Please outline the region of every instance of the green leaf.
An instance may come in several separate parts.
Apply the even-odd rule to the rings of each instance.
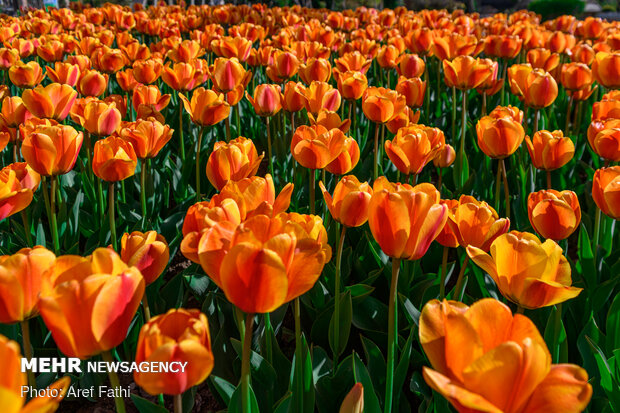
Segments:
[[[597,272],[591,247],[591,243],[586,229],[582,222],[579,234],[578,245],[579,252],[578,254],[580,259],[579,263],[581,266],[581,274],[589,288],[594,288],[597,283]]]
[[[249,402],[249,412],[244,412],[242,404],[242,392],[241,385],[238,385],[231,397],[230,403],[228,407],[228,413],[258,413],[260,412],[257,400],[255,394],[253,390],[252,385],[249,386],[250,397]]]
[[[131,399],[139,413],[168,413],[167,409],[161,406],[151,402],[135,394],[131,394]]]
[[[620,349],[620,293],[617,293],[611,305],[607,314],[606,325],[606,347],[608,352],[611,352],[616,349]]]
[[[413,328],[410,328],[409,336],[404,346],[400,352],[401,356],[396,368],[394,375],[394,411],[398,411],[400,399],[401,397],[403,386],[405,382],[409,368],[410,360],[412,352],[412,346],[413,340],[416,335],[417,329]]]
[[[301,413],[313,413],[315,402],[315,391],[314,386],[312,361],[307,342],[303,334],[301,338],[302,341],[301,346],[302,362],[298,363],[293,358],[292,379],[292,401],[293,411]],[[301,395],[298,390],[301,390]],[[299,408],[301,406],[301,412]]]
[[[211,381],[218,393],[222,398],[225,405],[230,405],[230,400],[235,390],[235,386],[224,379],[217,376],[211,375],[210,378]]]
[[[566,332],[562,321],[561,304],[553,307],[549,316],[547,324],[544,333],[544,338],[551,354],[553,363],[559,363],[566,362],[567,360],[568,353]]]
[[[593,340],[586,336],[586,339],[592,350],[592,352],[596,361],[600,375],[600,383],[608,397],[614,411],[618,411],[620,407],[620,385],[614,375],[606,357],[598,345]]]
[[[339,321],[337,326],[335,322],[335,312],[332,316],[329,326],[329,344],[333,354],[340,355],[345,350],[347,345],[351,327],[353,310],[352,309],[352,300],[350,291],[341,294]],[[335,343],[335,334],[337,328],[339,335],[339,342]]]
[[[364,390],[364,413],[380,413],[381,411],[379,400],[374,390],[373,384],[367,369],[357,354],[358,353],[354,353],[353,356],[354,369],[357,381],[362,383]]]

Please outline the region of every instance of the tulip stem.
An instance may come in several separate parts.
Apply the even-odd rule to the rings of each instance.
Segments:
[[[272,151],[271,129],[270,126],[270,117],[266,117],[267,138],[268,148],[268,156],[269,170],[271,175],[274,180],[276,179],[273,168]]]
[[[502,61],[503,65],[502,70],[502,75],[501,79],[502,79],[501,95],[501,106],[504,106],[505,102],[505,88],[507,72],[508,65],[508,61],[507,59],[503,59]],[[486,93],[484,96],[486,97]]]
[[[430,88],[431,82],[430,82],[428,66],[427,57],[423,55],[423,59],[425,63],[424,78],[425,82],[426,82],[424,102],[424,108],[426,124],[430,124],[430,112],[431,114],[430,105]]]
[[[24,354],[27,360],[32,360],[33,354],[30,336],[29,321],[30,320],[26,319],[21,322],[22,335]],[[27,369],[28,385],[32,387],[32,388],[36,388],[36,381],[34,372],[30,369]]]
[[[111,235],[112,245],[115,251],[118,251],[117,246],[117,241],[115,219],[115,194],[114,190],[115,182],[109,182],[108,190],[109,206],[108,204],[109,214],[109,220]]]
[[[180,155],[182,163],[185,161],[185,146],[184,142],[183,123],[183,106],[179,104],[179,127],[180,149]]]
[[[143,306],[145,323],[150,321],[151,317],[151,313],[149,304],[146,291],[145,291],[143,296],[142,299],[142,304]]]
[[[443,247],[442,264],[441,268],[440,289],[440,300],[443,300],[445,297],[445,282],[447,275],[447,264],[449,249],[449,248],[445,246]]]
[[[346,232],[346,227],[343,223],[336,259],[336,266],[334,282],[334,323],[334,343],[333,364],[334,374],[337,369],[338,363],[338,359],[340,352],[340,287],[341,265],[342,254]]]
[[[459,152],[459,173],[458,177],[459,187],[461,189],[465,182],[463,180],[463,167],[465,155],[465,140],[466,136],[467,116],[467,91],[463,89],[462,94],[462,128],[460,145]],[[455,110],[453,105],[453,111]]]
[[[597,208],[595,218],[594,233],[593,237],[592,242],[593,257],[596,268],[598,268],[598,265],[596,261],[597,257],[597,251],[599,243],[600,235],[601,220],[602,216],[600,208]]]
[[[142,217],[145,223],[146,221],[147,210],[146,207],[146,160],[141,158],[140,188],[141,204]]]
[[[532,134],[534,134],[538,131],[539,117],[539,111],[540,110],[536,109],[534,111],[534,121],[533,130]]]
[[[546,170],[546,175],[547,189],[552,189],[551,171],[550,170]]]
[[[200,202],[201,197],[200,182],[200,151],[201,149],[203,136],[207,127],[202,126],[198,139],[197,143],[196,158],[196,201]]]
[[[464,294],[464,275],[469,261],[469,257],[470,256],[466,255],[462,265],[461,266],[454,292],[453,299],[457,301],[461,301]]]
[[[174,413],[181,413],[183,412],[182,399],[182,394],[176,394],[178,395],[174,395],[173,399],[174,405]]]
[[[567,105],[566,120],[565,127],[564,132],[565,130],[565,135],[568,136],[570,132],[569,130],[570,122],[570,118],[573,101],[573,97],[571,96],[568,101]]]
[[[397,258],[392,258],[392,276],[390,288],[388,322],[388,356],[387,361],[385,407],[384,413],[391,413],[392,409],[392,402],[394,379],[394,375],[397,339],[397,294],[398,280],[401,260]]]
[[[22,224],[23,223],[26,241],[28,247],[32,247],[33,245],[31,233],[30,228],[30,223],[28,218],[27,211],[26,209],[25,209],[21,211]]]
[[[503,183],[505,196],[506,212],[506,216],[509,220],[510,218],[511,207],[510,204],[510,199],[509,188],[507,178],[506,169],[504,161],[504,159],[501,159],[500,161],[503,179]]]
[[[437,188],[441,195],[442,184],[443,172],[443,168],[439,167],[441,168],[438,168],[438,175]]]
[[[456,87],[452,86],[452,111],[451,115],[452,131],[452,140],[455,141],[456,137]]]
[[[487,97],[486,90],[482,95],[482,101],[481,116],[486,116],[487,112]]]
[[[227,143],[230,142],[231,138],[230,121],[230,116],[229,116],[225,119],[226,137],[226,141]]]
[[[494,199],[495,203],[495,210],[499,212],[500,202],[500,190],[502,179],[501,173],[502,165],[501,161],[499,160],[498,159],[498,164],[496,177],[495,186],[495,195]]]
[[[52,175],[51,179],[50,202],[50,214],[51,228],[54,248],[54,252],[58,255],[60,249],[58,232],[56,214],[55,207],[56,201],[56,197],[57,177]]]
[[[103,222],[104,217],[105,203],[104,199],[103,198],[103,192],[101,179],[97,178],[95,178],[97,182],[97,202],[100,222]]]
[[[120,384],[118,376],[114,370],[108,368],[108,373],[110,381],[112,387],[120,389]],[[125,413],[126,411],[125,404],[123,398],[119,396],[114,397],[116,409],[116,413]],[[103,360],[108,363],[113,363],[113,357],[109,350],[103,352],[102,355]]]
[[[241,381],[242,391],[242,407],[243,413],[248,413],[251,411],[250,404],[250,382],[251,378],[250,365],[250,358],[252,338],[252,334],[254,315],[252,314],[247,314],[245,321],[245,333],[243,342],[242,361]]]
[[[374,152],[373,173],[373,177],[375,181],[378,177],[378,153],[379,147],[378,149],[379,129],[380,129],[379,124],[375,124],[374,148]]]
[[[237,129],[236,134],[239,136],[241,136],[240,123],[240,105],[238,102],[238,104],[234,106],[235,113],[236,119],[236,127]]]
[[[299,296],[294,301],[294,310],[295,332],[295,373],[297,380],[297,385],[295,390],[298,394],[297,399],[299,403],[296,411],[303,412],[303,378],[301,377],[302,367],[302,357],[301,334],[301,306]]]
[[[84,143],[86,147],[87,153],[87,169],[89,178],[92,182],[93,178],[92,159],[92,149],[91,144],[90,133],[86,131],[84,131]]]
[[[316,177],[315,170],[313,169],[309,169],[310,175],[309,183],[309,187],[310,195],[309,193],[310,201],[310,214],[315,214],[315,183]]]

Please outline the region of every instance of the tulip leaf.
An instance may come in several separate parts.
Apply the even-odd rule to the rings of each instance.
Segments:
[[[591,243],[587,231],[582,223],[580,228],[578,244],[579,252],[579,264],[581,267],[581,274],[584,278],[587,287],[594,288],[597,283],[597,272],[591,247]]]
[[[224,404],[228,405],[230,404],[230,400],[235,390],[235,386],[224,379],[215,375],[211,375],[210,379],[217,392],[223,400]]]
[[[297,363],[293,357],[292,377],[291,381],[292,385],[291,389],[293,393],[292,400],[293,411],[301,413],[310,413],[314,412],[315,398],[315,390],[314,386],[312,361],[307,342],[302,334],[301,341],[301,345],[302,363]],[[301,412],[299,407],[302,408]],[[299,390],[301,390],[301,395]]]
[[[568,356],[567,339],[566,333],[562,319],[562,305],[556,305],[551,310],[544,333],[544,338],[551,354],[553,363],[561,363],[566,362]]]
[[[586,336],[586,339],[591,348],[598,367],[598,369],[600,376],[600,382],[601,386],[607,395],[613,410],[617,412],[620,407],[620,383],[618,382],[618,378],[614,377],[612,368],[611,368],[608,360],[598,345],[593,340]]]
[[[325,375],[318,380],[316,384],[316,405],[320,413],[331,413],[338,408],[340,404],[355,382],[353,378],[353,368],[352,355],[349,355],[340,363],[336,370],[335,374],[329,374]]]
[[[258,413],[260,412],[256,396],[253,390],[252,385],[249,386],[250,397],[249,402],[249,412],[244,412],[242,404],[242,388],[240,384],[235,390],[231,397],[230,403],[228,406],[228,413]]]
[[[168,410],[162,406],[156,404],[135,394],[131,394],[131,398],[134,405],[139,413],[168,413]]]
[[[278,401],[273,409],[274,413],[287,413],[289,412],[291,407],[290,406],[292,398],[292,393],[288,392],[283,398]]]
[[[367,369],[357,354],[358,353],[353,353],[353,359],[355,379],[356,382],[361,382],[364,389],[364,413],[381,413],[381,406],[378,398],[375,392],[373,384]]]
[[[354,302],[353,311],[353,316],[352,321],[354,326],[362,330],[378,332],[385,332],[388,321],[388,306],[381,301],[371,296],[370,296],[358,304]]]
[[[375,388],[377,391],[377,395],[382,399],[384,396],[385,383],[386,361],[378,346],[367,337],[361,336],[362,344],[364,349],[365,357],[367,361],[367,367]]]
[[[606,347],[609,353],[615,349],[620,348],[620,293],[618,293],[613,300],[607,314],[606,325]]]
[[[346,291],[345,293],[341,293],[340,302],[340,307],[339,322],[336,326],[335,317],[335,311],[333,314],[329,324],[329,331],[328,335],[329,345],[333,354],[340,355],[345,350],[347,345],[351,327],[353,310],[352,309],[352,300],[350,291]],[[335,340],[336,329],[338,329],[339,335],[339,340],[337,343]]]
[[[417,328],[410,328],[409,336],[404,346],[400,351],[401,355],[394,374],[394,389],[402,389],[406,379],[409,368],[412,351],[413,338],[416,336]],[[398,391],[395,391],[394,396],[394,411],[398,411],[399,404],[402,392]]]
[[[277,373],[271,364],[270,364],[258,353],[252,350],[250,357],[250,365],[252,381],[255,393],[258,394],[258,398],[260,405],[262,411],[269,411],[275,402],[274,398],[279,395],[275,394],[274,389],[277,377]],[[239,340],[231,339],[231,343],[240,358],[242,357],[242,344]]]

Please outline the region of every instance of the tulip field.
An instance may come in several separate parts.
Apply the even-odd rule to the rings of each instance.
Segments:
[[[410,412],[559,413],[620,411],[620,230],[620,61],[620,23],[565,15],[546,21],[526,10],[487,16],[460,11],[357,8],[343,11],[255,5],[90,6],[73,1],[70,9],[28,9],[15,17],[0,15],[0,405],[5,413],[60,412],[401,413]]]

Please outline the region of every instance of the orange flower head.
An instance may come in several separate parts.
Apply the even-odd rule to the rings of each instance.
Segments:
[[[252,75],[252,71],[246,71],[238,59],[234,58],[229,59],[223,58],[217,58],[211,70],[211,79],[215,88],[219,91],[226,93],[234,90],[240,86],[246,87],[249,82]]]
[[[292,81],[288,81],[285,85],[283,96],[282,105],[283,109],[288,112],[292,113],[301,111],[304,107],[305,99],[303,93],[303,85],[300,83],[296,83]]]
[[[449,34],[443,35],[437,35],[433,37],[432,51],[435,56],[441,60],[452,60],[459,56],[473,56],[478,54],[482,49],[484,45],[483,43],[479,43],[477,38],[473,35],[462,35],[451,31]]]
[[[505,158],[513,154],[521,144],[525,136],[525,133],[522,125],[510,117],[505,117],[497,118],[490,116],[485,116],[480,119],[476,125],[477,140],[480,148],[486,155],[492,158],[501,159]]]
[[[472,260],[493,278],[503,296],[511,301],[525,308],[534,309],[561,303],[577,296],[582,289],[571,286],[571,267],[564,255],[561,247],[554,241],[549,239],[542,243],[535,235],[525,232],[512,231],[498,237],[491,245],[490,254],[474,246],[467,246],[467,253]]]
[[[244,63],[248,58],[252,49],[252,41],[240,36],[236,37],[225,36],[221,38],[212,40],[210,46],[217,56],[227,58],[235,57]]]
[[[549,411],[549,405],[567,413],[576,413],[585,409],[592,395],[592,389],[586,371],[573,364],[551,365],[552,359],[545,342],[532,321],[520,314],[513,315],[508,306],[492,298],[486,298],[476,302],[470,307],[458,302],[431,300],[423,307],[420,317],[419,337],[423,350],[429,358],[432,368],[423,367],[423,376],[428,385],[441,394],[459,411],[479,411],[515,413],[520,411],[535,412]],[[503,368],[488,367],[499,365]]]
[[[91,57],[93,65],[97,70],[105,73],[112,74],[121,70],[128,64],[128,60],[124,53],[119,49],[112,49],[106,46],[96,48]]]
[[[32,118],[32,114],[28,110],[19,96],[14,96],[10,97],[5,97],[2,101],[0,117],[8,127],[15,128],[24,123],[29,119]]]
[[[570,91],[577,91],[590,88],[593,82],[593,77],[591,69],[586,65],[582,63],[567,63],[562,65],[560,81],[563,87]]]
[[[138,60],[134,62],[132,66],[134,78],[135,78],[137,82],[144,84],[152,84],[158,80],[162,72],[163,68],[163,62],[159,59],[150,59],[146,60]]]
[[[396,91],[389,89],[377,87],[369,87],[364,94],[362,98],[362,109],[367,118],[373,122],[378,123],[385,123],[397,116],[406,108],[406,98]]]
[[[477,59],[466,55],[464,56],[458,56],[453,60],[444,60],[443,65],[445,81],[448,86],[453,86],[461,90],[466,90],[475,89],[486,81],[493,73],[493,69],[492,62],[487,59]]]
[[[479,248],[483,251],[488,251],[492,243],[500,236],[508,231],[511,222],[505,218],[500,218],[495,210],[484,201],[479,201],[471,196],[466,195],[462,195],[458,201],[458,205],[450,211],[448,223],[452,232],[455,234],[460,246],[464,247],[473,246]]]
[[[246,97],[253,107],[255,111],[259,116],[268,117],[273,116],[279,112],[282,108],[282,104],[284,97],[281,91],[281,87],[279,85],[271,84],[259,84],[254,91],[254,97],[250,96],[246,90]]]
[[[190,115],[193,122],[202,126],[212,126],[227,118],[230,114],[230,105],[224,99],[224,95],[201,87],[195,90],[192,95],[190,102],[183,94],[178,94],[183,101],[184,108]]]
[[[38,188],[40,181],[40,175],[29,167],[26,163],[12,163],[0,170],[0,221],[14,214],[23,210],[30,205],[33,198],[33,192]],[[0,314],[0,322],[7,323],[2,320],[2,314]]]
[[[400,51],[396,47],[392,45],[383,45],[379,50],[377,57],[377,62],[382,68],[387,69],[391,69],[396,68],[399,62]]]
[[[442,132],[435,128],[430,128],[423,125],[413,125],[413,126],[401,128],[397,133],[393,140],[385,140],[385,151],[389,158],[399,171],[406,175],[415,174],[419,174],[427,163],[431,161],[438,153],[446,142]]]
[[[158,111],[158,112],[165,108],[169,103],[171,98],[170,94],[162,94],[159,88],[155,85],[137,85],[133,91],[132,102],[134,109],[138,110],[141,105],[152,106],[154,110]]]
[[[445,168],[452,165],[456,158],[456,153],[454,149],[451,145],[447,144],[442,147],[433,160],[434,166],[441,168]]]
[[[362,183],[353,175],[348,175],[341,178],[334,190],[333,196],[329,194],[322,182],[319,183],[326,204],[329,209],[330,213],[335,220],[348,227],[358,227],[364,224],[368,219],[368,211],[369,205],[373,192],[372,187],[366,182]]]
[[[308,87],[298,84],[299,91],[304,95],[304,104],[308,112],[316,116],[321,110],[337,111],[341,103],[341,97],[338,89],[334,89],[330,84],[323,82],[313,81]]]
[[[311,169],[323,169],[340,155],[344,148],[345,134],[339,129],[335,129],[327,130],[323,125],[309,126],[303,125],[298,127],[293,135],[291,143],[291,152],[296,161],[304,167]]]
[[[535,231],[545,238],[557,241],[568,238],[576,229],[579,225],[581,220],[581,211],[579,202],[576,194],[572,191],[565,190],[560,192],[555,190],[550,189],[536,192],[530,193],[528,197],[528,216],[531,224]]]
[[[86,359],[118,346],[126,338],[127,332],[143,297],[145,288],[144,279],[137,268],[127,266],[111,248],[98,248],[88,257],[68,255],[57,258],[54,264],[48,272],[50,278],[44,282],[38,304],[41,315],[57,346],[66,356]]]
[[[559,130],[553,132],[544,130],[540,130],[535,133],[531,139],[528,135],[525,139],[528,151],[532,160],[532,163],[535,168],[549,171],[558,169],[565,165],[573,158],[575,147],[571,139],[563,136],[563,132]]]
[[[428,55],[431,49],[433,42],[433,35],[431,30],[427,27],[421,27],[408,32],[404,39],[408,49],[412,52],[422,55]]]
[[[20,62],[20,54],[18,50],[11,48],[2,47],[0,50],[0,70],[4,71],[9,69]]]
[[[337,175],[343,175],[349,173],[358,164],[360,157],[360,150],[357,141],[351,137],[346,137],[344,141],[343,149],[339,156],[328,164],[325,168],[330,173]]]
[[[97,141],[94,146],[92,165],[94,174],[101,179],[108,182],[118,182],[134,175],[137,164],[137,156],[131,143],[117,136],[111,136]]]
[[[64,47],[63,43],[57,40],[48,40],[43,43],[39,44],[36,48],[36,52],[38,56],[42,59],[47,62],[53,62],[62,61],[64,54]]]
[[[558,89],[556,81],[551,74],[541,69],[535,69],[528,73],[523,84],[515,83],[515,87],[518,88],[516,95],[521,97],[526,106],[536,109],[541,109],[550,105],[554,102],[558,94]]]
[[[80,94],[84,96],[90,96],[97,97],[103,95],[106,91],[108,87],[109,74],[103,74],[95,70],[88,70],[83,72],[82,73],[77,84],[77,89]]]
[[[164,67],[161,76],[163,81],[174,90],[184,92],[190,91],[206,82],[209,75],[208,67],[205,65],[198,64],[194,61],[189,63],[176,63],[172,66],[169,64]]]
[[[47,75],[52,82],[63,84],[66,84],[72,87],[76,87],[79,77],[80,79],[80,70],[79,66],[74,64],[63,62],[56,62],[54,65],[54,69],[48,66],[46,69]]]
[[[213,152],[209,156],[206,169],[207,176],[212,185],[219,191],[230,181],[238,181],[255,175],[264,156],[264,153],[259,156],[252,140],[244,137],[239,137],[232,140],[228,143],[220,141],[215,143]]]
[[[369,68],[373,60],[368,58],[358,51],[354,51],[345,54],[339,58],[334,60],[337,70],[342,73],[349,71],[354,71],[359,72],[365,75]]]
[[[309,112],[308,117],[311,125],[320,125],[324,126],[327,130],[337,128],[343,131],[341,132],[347,133],[350,127],[351,121],[350,119],[346,119],[342,121],[338,113],[333,111],[323,110],[315,117]]]
[[[78,132],[70,126],[62,125],[56,125],[54,126],[43,126],[38,128],[33,132],[25,136],[22,145],[22,153],[25,160],[31,168],[40,174],[46,176],[51,176],[64,174],[70,171],[75,164],[83,140],[83,136],[82,132]]]
[[[420,259],[425,254],[433,240],[438,236],[447,221],[448,215],[447,207],[439,202],[440,198],[439,192],[432,184],[423,183],[413,187],[407,184],[397,184],[389,182],[385,177],[379,177],[373,185],[373,194],[370,200],[368,222],[373,236],[385,254],[393,258],[412,260]]]
[[[564,53],[566,49],[570,49],[572,47],[576,44],[576,38],[571,34],[566,33],[558,31],[553,31],[549,36],[546,42],[546,46],[551,52],[560,54]]]
[[[154,231],[148,231],[144,233],[137,231],[130,233],[124,233],[121,242],[121,249],[120,254],[121,258],[128,266],[137,268],[144,277],[147,286],[157,280],[163,273],[169,261],[169,248],[168,244],[163,236]]]
[[[593,178],[592,189],[592,197],[600,210],[606,215],[615,219],[620,219],[620,202],[620,189],[620,166],[613,166],[611,167],[603,168],[596,170]]]
[[[36,117],[53,119],[59,121],[64,120],[68,115],[77,96],[77,92],[71,87],[67,85],[63,85],[56,83],[52,83],[44,87],[40,85],[33,89],[24,90],[22,96],[23,102],[28,110]]]
[[[168,56],[172,61],[177,63],[180,62],[188,63],[195,59],[199,58],[205,54],[205,50],[201,47],[199,43],[193,40],[184,40],[176,44],[176,45],[173,49],[168,52]]]
[[[145,324],[140,331],[136,352],[136,362],[178,362],[185,363],[186,367],[182,373],[162,372],[134,372],[134,379],[137,385],[152,395],[164,394],[173,395],[179,395],[205,381],[213,369],[214,361],[207,317],[197,309],[170,309],[167,313],[155,317]]]
[[[121,131],[121,137],[131,143],[139,159],[153,158],[158,155],[162,148],[169,142],[173,135],[173,130],[168,125],[161,122],[152,117],[144,119],[139,119],[135,122],[126,125]]]
[[[579,43],[572,48],[572,49],[567,50],[572,62],[583,63],[589,66],[591,66],[594,61],[596,53],[590,45],[586,43]]]
[[[117,82],[123,91],[128,92],[133,92],[136,87],[140,85],[133,75],[133,69],[129,68],[123,71],[118,71],[116,74],[116,78]]]
[[[598,52],[595,56],[595,58],[592,64],[592,70],[594,78],[597,82],[606,88],[612,89],[616,89],[620,88],[620,52]]]
[[[419,108],[423,106],[427,83],[419,77],[407,78],[401,76],[396,86],[396,91],[405,97],[407,106],[411,108]]]
[[[332,68],[329,60],[321,58],[311,58],[305,63],[300,64],[299,69],[299,74],[302,80],[305,84],[309,84],[314,81],[323,82],[328,82],[331,76],[332,72]]]
[[[551,73],[555,73],[560,63],[560,55],[556,53],[552,53],[549,49],[541,48],[536,48],[528,51],[526,58],[528,63],[535,69],[542,69],[546,71]]]
[[[363,386],[361,382],[357,382],[345,397],[340,407],[339,413],[362,413],[364,410],[364,391]]]
[[[513,59],[520,53],[523,41],[519,38],[515,36],[505,35],[490,35],[485,38],[484,43],[484,53],[488,56],[503,59]]]
[[[26,89],[35,87],[43,80],[45,76],[41,67],[36,61],[32,61],[25,63],[19,61],[10,67],[8,71],[10,81],[19,88]]]
[[[348,71],[340,73],[336,76],[337,80],[337,87],[343,99],[350,100],[357,100],[361,98],[368,87],[368,79],[363,73],[356,71]]]
[[[426,69],[425,61],[416,54],[405,54],[400,56],[396,70],[399,75],[408,78],[418,78],[422,76]]]
[[[76,114],[75,116],[83,128],[88,132],[97,136],[108,136],[118,131],[120,126],[122,117],[120,112],[114,103],[109,104],[103,101],[97,100],[91,100],[84,107],[83,114]]]
[[[407,106],[401,113],[386,123],[387,129],[392,133],[396,134],[400,128],[404,128],[413,124],[417,124],[419,120],[421,113],[419,110],[415,112],[411,108]]]
[[[299,59],[292,52],[287,52],[277,51],[275,54],[273,64],[269,65],[266,70],[267,76],[275,83],[282,83],[294,76],[298,72],[300,65]]]

